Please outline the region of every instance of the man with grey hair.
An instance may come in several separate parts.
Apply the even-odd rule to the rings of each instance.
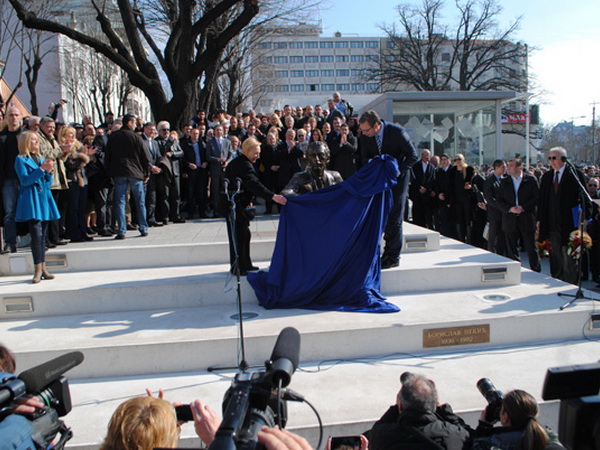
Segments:
[[[551,169],[542,176],[540,184],[540,197],[538,213],[539,227],[538,241],[548,241],[551,247],[550,254],[551,276],[572,284],[577,284],[576,260],[568,254],[569,234],[579,226],[573,212],[579,205],[580,199],[578,181],[567,165],[567,151],[562,147],[555,147],[550,149],[548,158]],[[575,173],[581,184],[585,186],[585,178],[581,170],[575,169]],[[591,209],[591,204],[585,207]]]
[[[407,450],[424,450],[433,449],[462,450],[470,438],[472,430],[457,416],[453,413],[451,408],[447,403],[438,407],[438,393],[434,382],[423,375],[404,372],[401,377],[402,386],[397,395],[396,401],[366,435],[369,440],[369,449],[376,450],[402,449]]]

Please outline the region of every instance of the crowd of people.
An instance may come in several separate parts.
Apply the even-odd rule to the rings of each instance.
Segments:
[[[326,106],[285,107],[270,114],[258,114],[254,111],[232,115],[220,110],[209,115],[202,109],[178,131],[167,121],[152,122],[129,114],[118,118],[108,111],[102,124],[94,125],[87,114],[79,123],[64,124],[55,120],[60,104],[47,116],[22,118],[17,107],[7,106],[0,132],[0,185],[2,189],[4,252],[17,252],[17,235],[32,232],[32,250],[40,274],[34,280],[50,278],[40,256],[39,238],[44,239],[46,248],[93,240],[94,236],[125,238],[126,232],[136,230],[145,237],[151,227],[159,227],[192,219],[216,218],[228,214],[222,193],[227,166],[243,152],[243,143],[250,138],[257,141],[260,150],[252,165],[259,181],[269,195],[265,197],[266,214],[270,214],[283,203],[279,195],[296,174],[304,170],[307,164],[306,151],[310,142],[326,142],[330,155],[328,169],[347,179],[377,154],[386,153],[398,159],[400,172],[393,194],[395,203],[384,236],[386,243],[382,260],[383,269],[398,266],[402,239],[402,218],[445,235],[517,260],[521,250],[527,251],[530,269],[540,271],[538,242],[544,242],[550,254],[552,275],[568,282],[577,282],[569,250],[574,228],[570,216],[579,199],[575,178],[566,165],[566,149],[551,149],[548,165],[540,163],[527,167],[517,158],[478,167],[469,163],[465,155],[432,155],[430,149],[420,149],[420,160],[403,127],[383,122],[376,114],[355,117],[350,103],[335,92]],[[52,180],[48,189],[60,216],[40,212],[18,217],[24,179],[14,170],[17,156],[28,161],[31,168],[40,167],[34,174],[38,191],[46,178]],[[588,232],[595,243],[585,257],[585,279],[591,269],[591,278],[600,284],[597,204],[587,208]],[[587,188],[592,198],[598,198],[598,170],[590,164],[576,176]],[[37,134],[39,152],[19,149],[18,137],[26,131]],[[39,222],[38,230],[23,224]]]
[[[490,450],[494,449],[513,450],[554,450],[563,449],[556,433],[538,422],[539,408],[536,400],[531,394],[519,389],[512,390],[501,396],[501,406],[489,404],[482,410],[477,428],[473,428],[454,412],[449,404],[441,402],[435,382],[423,375],[405,371],[400,377],[401,386],[394,403],[371,428],[363,433],[354,447],[339,447],[378,450],[400,449],[405,450]],[[127,399],[118,406],[107,425],[107,433],[100,447],[101,450],[151,450],[157,448],[176,448],[183,422],[175,411],[180,402],[170,403],[164,399],[164,393],[161,389],[157,398],[150,389],[146,389],[147,395]],[[196,434],[207,447],[213,443],[221,426],[221,418],[215,410],[198,399],[190,403],[189,407]],[[263,426],[255,437],[268,450],[298,449],[307,450],[312,448],[304,438],[278,427]],[[17,414],[29,414],[47,407],[34,395],[24,395],[16,400],[5,412]],[[15,359],[9,349],[0,344],[0,371],[13,374],[16,369]],[[329,439],[326,450],[336,450]]]

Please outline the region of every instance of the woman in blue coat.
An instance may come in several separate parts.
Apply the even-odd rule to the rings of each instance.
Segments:
[[[19,135],[18,141],[19,155],[15,161],[15,170],[19,179],[20,187],[16,211],[15,221],[28,222],[35,271],[32,283],[38,283],[43,279],[51,279],[55,278],[47,270],[45,262],[46,238],[48,223],[61,217],[50,191],[52,180],[53,161],[44,159],[40,154],[39,147],[39,136],[35,133],[27,130]]]

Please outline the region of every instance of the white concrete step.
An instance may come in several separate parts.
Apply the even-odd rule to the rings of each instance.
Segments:
[[[190,222],[185,224],[176,224],[150,229],[148,238],[141,238],[137,232],[129,232],[125,240],[119,241],[106,237],[97,237],[91,242],[70,244],[49,250],[47,254],[47,265],[56,273],[160,267],[166,267],[215,264],[226,264],[229,260],[229,253],[225,219],[215,219]],[[266,216],[251,222],[252,238],[252,258],[257,261],[270,261],[273,252],[278,224],[278,216]],[[438,250],[440,243],[439,233],[405,223],[404,253]],[[33,264],[30,252],[25,248],[16,253],[0,256],[0,275],[16,275],[33,273]]]
[[[30,283],[30,275],[0,277],[3,304],[0,319],[5,320],[49,316],[190,307],[231,303],[236,300],[235,281],[229,273],[227,264],[203,264],[205,265],[155,267],[98,271],[57,273],[56,279],[35,285]],[[400,267],[382,271],[382,292],[387,296],[423,290],[469,289],[487,286],[517,285],[520,281],[520,267],[519,263],[455,241],[444,239],[439,251],[432,251],[407,253],[402,256]],[[241,282],[244,302],[256,303],[254,292],[244,278]],[[257,262],[259,268],[268,269],[268,261]]]
[[[486,402],[474,385],[481,377],[489,377],[499,389],[505,392],[517,388],[527,390],[541,402],[541,423],[550,426],[557,432],[558,402],[542,402],[541,395],[546,368],[560,366],[596,362],[599,343],[585,340],[577,340],[543,345],[487,348],[477,351],[452,351],[434,354],[399,354],[376,358],[341,359],[308,361],[302,356],[299,370],[293,375],[290,387],[315,405],[326,427],[325,436],[358,434],[368,429],[394,402],[399,386],[399,375],[406,371],[422,373],[436,381],[441,401],[449,403],[474,427]],[[144,390],[147,386],[155,392],[163,388],[169,401],[180,401],[188,403],[197,397],[220,413],[223,395],[230,385],[236,371],[214,373],[198,372],[157,374],[152,376],[89,380],[70,379],[74,409],[64,420],[75,432],[70,446],[79,450],[95,449],[105,435],[108,421],[112,413],[121,402],[134,396],[145,395]],[[288,428],[306,436],[312,445],[316,446],[318,427],[314,413],[305,404],[289,402],[288,407]],[[199,447],[192,424],[184,424],[181,432],[184,447]],[[262,356],[263,360],[269,357],[275,339],[271,339]],[[303,349],[307,345],[302,334]]]
[[[571,286],[532,272],[526,271],[522,285],[438,292],[430,291],[400,295],[389,298],[403,310],[394,314],[319,312],[304,310],[265,310],[253,303],[244,305],[243,312],[256,314],[256,318],[244,322],[247,360],[251,364],[262,364],[265,354],[270,352],[271,343],[284,326],[295,326],[303,336],[302,358],[306,360],[375,357],[396,353],[435,352],[445,348],[475,349],[491,346],[526,344],[579,338],[588,323],[593,306],[592,301],[579,302],[561,313],[557,308],[566,301],[556,293],[572,291]],[[238,323],[231,317],[238,312],[232,301],[228,304],[125,312],[98,313],[0,322],[0,332],[4,343],[17,352],[21,367],[27,368],[72,350],[81,350],[86,356],[85,362],[73,370],[74,376],[88,378],[151,374],[176,371],[206,370],[209,366],[236,366],[238,350]],[[455,329],[470,328],[457,337]],[[587,331],[590,336],[598,335],[599,331]]]

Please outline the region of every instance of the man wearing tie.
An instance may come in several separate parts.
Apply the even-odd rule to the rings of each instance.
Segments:
[[[158,193],[158,178],[162,170],[158,166],[158,161],[161,156],[159,146],[155,139],[157,132],[155,122],[148,122],[144,124],[142,138],[148,151],[150,163],[150,175],[146,185],[146,201],[147,221],[149,226],[162,226],[162,223],[156,222],[156,209]]]
[[[398,160],[399,174],[397,179],[398,183],[392,190],[394,205],[389,214],[384,236],[385,242],[384,252],[382,256],[382,268],[386,269],[398,266],[402,243],[402,225],[411,169],[418,158],[416,150],[405,130],[398,125],[384,122],[375,111],[369,110],[361,115],[359,120],[361,157],[361,161],[363,165],[378,154],[388,154]]]
[[[577,208],[579,204],[579,188],[576,179],[567,166],[567,151],[561,147],[553,147],[549,153],[549,162],[552,169],[546,172],[541,178],[539,211],[539,241],[548,240],[551,247],[550,256],[551,276],[576,285],[577,282],[576,260],[567,254],[569,238],[570,233],[577,228],[577,224],[573,217],[573,208]],[[583,185],[586,179],[581,171],[576,170],[577,176]]]
[[[502,256],[505,256],[505,238],[502,229],[502,220],[503,212],[499,207],[497,201],[497,192],[500,186],[500,183],[506,171],[506,163],[502,160],[498,159],[493,162],[492,167],[493,171],[484,182],[483,187],[483,191],[486,202],[487,215],[489,227],[488,244],[488,250]]]
[[[188,219],[193,219],[197,208],[200,218],[206,218],[206,210],[207,184],[208,178],[207,171],[208,165],[205,145],[200,137],[200,129],[197,127],[191,130],[189,139],[182,141],[182,146],[184,154],[183,161],[185,173],[187,174],[187,186],[188,190],[187,205],[187,209]]]
[[[505,236],[506,248],[506,256],[516,261],[520,261],[518,242],[520,237],[528,256],[530,269],[537,272],[541,271],[540,263],[535,240],[537,206],[539,195],[539,190],[537,180],[534,176],[522,171],[522,159],[516,158],[509,161],[507,170],[509,175],[501,180],[496,199],[496,203],[503,213],[502,222],[502,230]]]
[[[213,209],[214,217],[219,217],[220,197],[220,190],[222,183],[224,170],[232,158],[231,144],[229,140],[224,137],[224,131],[222,125],[217,125],[214,129],[214,135],[207,143],[207,156],[211,180],[210,185],[211,204]]]

